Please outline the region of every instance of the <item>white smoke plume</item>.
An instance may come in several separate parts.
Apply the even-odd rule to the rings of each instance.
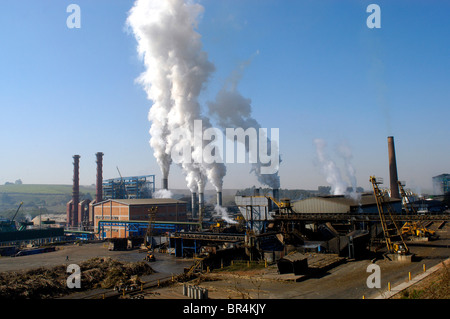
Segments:
[[[351,150],[349,146],[345,144],[340,144],[337,149],[337,153],[343,158],[345,167],[346,169],[347,176],[350,182],[352,190],[351,192],[347,192],[350,197],[359,202],[361,197],[361,194],[357,193],[357,184],[356,173],[355,169],[352,164],[352,160],[353,156]]]
[[[348,184],[342,177],[340,170],[334,161],[330,159],[325,150],[326,146],[326,142],[322,139],[315,139],[314,141],[316,148],[317,159],[322,173],[331,187],[331,191],[333,195],[344,195],[351,198],[356,202],[360,202],[361,194],[357,192],[357,182],[354,168],[351,162],[352,156],[350,148],[344,144],[339,145],[337,149],[338,155],[343,158],[347,176],[350,181],[352,191],[348,191]]]
[[[216,96],[215,101],[208,102],[209,114],[216,120],[219,127],[223,130],[227,128],[241,128],[246,131],[249,128],[254,128],[258,131],[261,126],[257,120],[252,117],[252,110],[251,99],[246,98],[238,91],[237,87],[238,83],[242,77],[244,69],[250,64],[255,55],[248,60],[241,64],[238,69],[234,71],[226,83],[221,89]],[[252,164],[251,172],[255,174],[259,182],[272,188],[280,188],[280,180],[278,172],[271,174],[262,174],[261,169],[264,165],[259,162]],[[268,154],[273,154],[270,152],[278,152],[278,145],[276,145],[277,149],[271,149],[271,142],[267,136],[267,144]],[[245,143],[246,153],[249,153],[249,144]],[[257,154],[250,154],[248,155],[257,158]],[[281,163],[281,157],[278,162]]]
[[[215,213],[215,216],[220,218],[229,224],[237,224],[238,222],[234,220],[230,217],[229,216],[227,209],[221,206],[217,205],[216,204],[214,209]]]
[[[343,180],[339,169],[336,165],[334,161],[329,158],[325,151],[326,146],[326,142],[321,139],[315,139],[314,141],[316,148],[317,157],[322,173],[325,177],[327,182],[331,187],[332,195],[345,195],[347,188],[347,183]]]
[[[197,22],[203,11],[203,7],[191,1],[175,0],[137,0],[129,13],[127,24],[131,29],[138,43],[137,50],[145,66],[145,71],[138,77],[138,82],[143,85],[148,97],[153,103],[148,116],[151,123],[150,133],[151,135],[150,144],[164,177],[167,178],[173,160],[172,155],[188,148],[195,157],[202,151],[194,146],[194,120],[202,119],[205,130],[210,122],[202,118],[198,97],[215,68],[208,60],[207,54],[202,49],[201,36],[196,32]],[[186,177],[187,184],[191,191],[202,191],[207,177],[217,190],[221,189],[223,177],[226,172],[225,165],[218,163],[209,165],[184,162],[180,164]]]
[[[160,189],[153,194],[153,198],[171,198],[173,197],[173,193],[169,190],[164,189]]]

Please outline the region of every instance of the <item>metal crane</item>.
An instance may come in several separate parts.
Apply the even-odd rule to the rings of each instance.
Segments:
[[[279,207],[280,213],[285,213],[283,214],[289,213],[293,213],[291,204],[290,199],[286,198],[284,198],[279,201],[274,198],[271,196],[266,195],[265,197],[273,202]]]
[[[18,213],[20,209],[23,204],[23,202],[21,202],[14,215],[12,219],[10,220],[13,222]]]
[[[149,222],[146,233],[144,237],[143,249],[152,250],[153,250],[152,239],[151,239],[153,234],[154,224],[156,213],[158,208],[159,207],[155,206],[149,209]]]
[[[389,204],[385,200],[383,193],[379,188],[378,185],[383,183],[382,179],[371,176],[370,181],[372,184],[379,214],[380,219],[386,244],[388,253],[408,254],[409,250],[404,240],[401,232],[398,226],[393,217],[393,213],[392,209]]]
[[[126,197],[124,198],[129,198],[125,183],[123,178],[117,165],[116,167],[120,177],[121,181],[120,187],[123,187],[125,194]]]

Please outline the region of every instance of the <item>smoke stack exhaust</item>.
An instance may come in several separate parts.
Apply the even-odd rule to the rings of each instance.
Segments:
[[[101,152],[97,152],[99,153],[96,153],[97,161],[96,159],[97,166],[96,185],[96,202],[98,203],[102,201],[103,200],[102,195],[102,179],[103,181],[102,172],[102,163],[103,155],[105,155]]]
[[[74,227],[78,225],[78,220],[79,188],[79,160],[80,156],[79,155],[75,155],[73,156],[74,162],[73,185],[72,198],[72,203],[73,207],[69,221],[68,221],[70,226]]]
[[[396,162],[395,149],[394,140],[393,136],[389,136],[388,139],[389,164],[390,182],[391,198],[395,198],[399,199],[400,197],[398,183],[397,167]]]
[[[168,178],[163,178],[162,181],[162,189],[168,190]]]
[[[197,215],[197,196],[196,192],[192,192],[191,196],[192,208],[192,218],[195,218]]]
[[[201,219],[204,207],[204,193],[199,193],[199,197],[198,212],[198,216],[199,220]]]
[[[222,193],[223,192],[219,191],[217,193],[217,205],[218,205],[222,207]]]

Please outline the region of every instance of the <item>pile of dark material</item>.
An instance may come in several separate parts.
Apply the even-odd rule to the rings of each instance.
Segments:
[[[145,262],[128,263],[124,263],[108,258],[93,258],[79,264],[81,272],[81,289],[71,289],[67,287],[67,279],[71,274],[67,272],[67,266],[61,265],[51,268],[39,268],[27,271],[19,272],[10,272],[0,273],[0,298],[13,299],[45,299],[54,298],[69,294],[78,291],[83,291],[98,288],[112,288],[118,284],[132,280],[134,281],[141,276],[150,275],[155,271]]]

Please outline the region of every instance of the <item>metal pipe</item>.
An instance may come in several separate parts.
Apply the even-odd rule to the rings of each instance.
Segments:
[[[217,205],[222,206],[222,193],[223,192],[219,191],[217,193]]]
[[[162,189],[164,189],[168,190],[168,177],[167,179],[166,177],[162,179]]]
[[[197,215],[197,196],[196,192],[192,192],[191,196],[192,212],[192,218],[195,218]]]
[[[204,207],[204,193],[199,193],[199,197],[198,210],[198,215],[199,221],[202,217],[202,215]]]
[[[103,200],[102,193],[102,185],[103,181],[102,172],[102,163],[103,155],[105,155],[101,152],[97,152],[96,155],[97,161],[96,159],[97,166],[96,185],[96,202],[98,203],[102,201]]]

